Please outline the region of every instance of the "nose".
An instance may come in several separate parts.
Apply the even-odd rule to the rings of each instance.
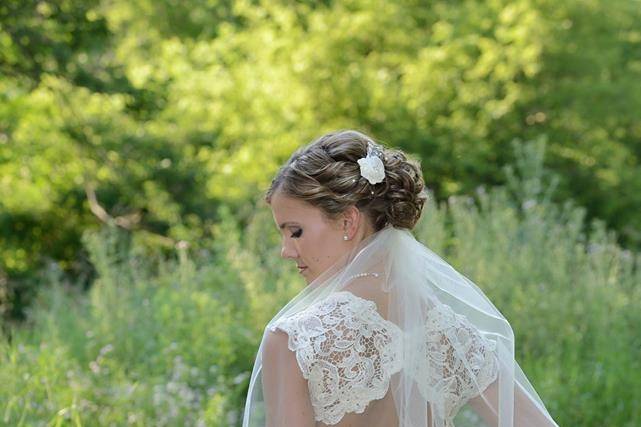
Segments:
[[[290,258],[297,258],[298,256],[297,252],[294,246],[286,241],[284,241],[282,245],[281,252],[281,257],[286,259]]]

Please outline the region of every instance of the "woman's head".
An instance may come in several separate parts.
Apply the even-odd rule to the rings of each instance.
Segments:
[[[270,204],[278,226],[286,224],[281,230],[284,239],[282,256],[296,260],[298,266],[307,266],[303,273],[307,280],[311,281],[369,234],[380,230],[387,225],[411,229],[419,219],[426,197],[423,179],[419,163],[410,159],[400,150],[383,148],[366,135],[350,129],[327,134],[295,152],[278,172],[264,198]],[[385,179],[380,183],[372,184],[361,175],[358,160],[367,156],[368,142],[382,149],[381,159],[385,170]]]

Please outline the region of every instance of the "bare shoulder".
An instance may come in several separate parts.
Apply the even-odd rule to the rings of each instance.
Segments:
[[[274,330],[267,330],[263,339],[262,356],[263,360],[262,373],[263,390],[266,407],[267,427],[314,426],[314,414],[309,395],[307,381],[298,365],[295,352],[291,351],[288,346],[288,335],[284,331],[278,329]]]
[[[276,329],[274,330],[267,330],[265,334],[263,345],[263,357],[264,363],[267,363],[270,359],[287,357],[289,355],[294,356],[293,352],[289,350],[288,345],[289,335],[281,329]]]
[[[275,375],[277,373],[289,376],[292,381],[304,382],[305,380],[300,366],[297,360],[296,352],[289,347],[289,337],[288,333],[280,329],[272,330],[268,330],[265,334],[262,352],[263,364],[265,371]]]

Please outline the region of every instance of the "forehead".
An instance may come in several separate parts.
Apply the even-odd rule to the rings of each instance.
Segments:
[[[277,226],[281,225],[288,222],[293,222],[301,224],[318,221],[325,221],[325,217],[320,209],[304,201],[286,195],[278,190],[271,198],[270,207]]]

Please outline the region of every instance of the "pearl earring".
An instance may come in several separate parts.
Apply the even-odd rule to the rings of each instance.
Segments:
[[[346,235],[344,235],[343,238],[343,240],[347,241],[348,239],[349,241],[349,237]]]

